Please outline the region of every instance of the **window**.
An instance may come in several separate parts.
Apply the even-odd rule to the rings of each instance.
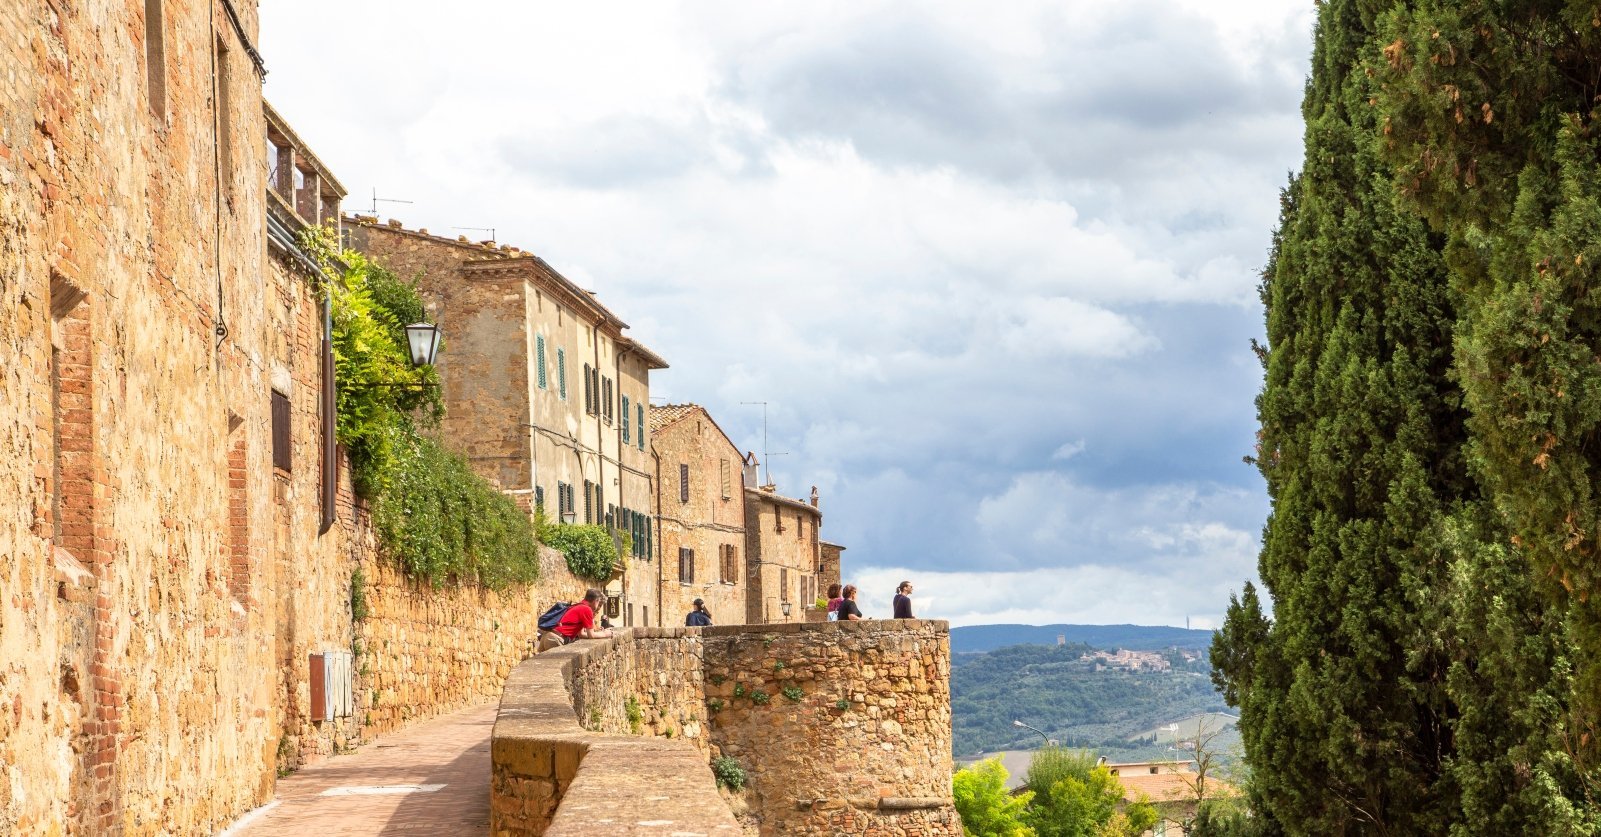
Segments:
[[[689,465],[680,463],[679,491],[681,504],[689,502]]]
[[[537,372],[537,387],[542,390],[547,389],[546,351],[544,335],[536,335],[536,356],[535,360]]]
[[[642,452],[645,448],[646,442],[646,430],[644,408],[644,401],[636,403],[636,411],[638,430],[638,447]]]
[[[534,504],[536,509],[542,511],[544,507],[544,491],[543,487],[536,486],[534,492]]]
[[[287,473],[291,472],[292,454],[290,427],[290,404],[287,396],[273,390],[271,397],[272,462],[275,470]]]
[[[595,522],[594,519],[595,510],[593,506],[594,492],[594,483],[586,479],[584,485],[585,495],[584,520],[585,524],[591,524]]]
[[[694,550],[680,547],[679,552],[679,581],[683,584],[692,584],[694,581]]]
[[[147,68],[147,91],[148,101],[152,114],[164,123],[166,114],[165,87],[166,83],[165,60],[163,0],[145,0],[145,49]]]
[[[726,500],[731,498],[731,469],[729,460],[723,458],[720,462],[720,477],[722,498]]]
[[[220,180],[219,189],[231,198],[233,193],[232,110],[230,55],[225,39],[218,35],[215,48],[215,62],[216,116],[218,127],[216,155],[218,168],[217,175]]]
[[[559,396],[564,402],[567,398],[567,381],[565,361],[565,353],[564,348],[557,347],[557,372]]]
[[[603,409],[602,411],[607,422],[611,424],[614,420],[613,393],[612,380],[608,377],[602,379],[602,386],[601,390],[603,399]]]
[[[621,439],[623,446],[630,444],[630,398],[626,395],[621,397],[621,417],[622,421],[621,432]]]
[[[572,515],[575,511],[575,500],[572,492],[573,486],[559,481],[558,486],[558,515],[564,518],[569,515]]]
[[[789,572],[787,568],[780,568],[780,601],[785,602],[790,601],[789,590]]]
[[[589,364],[585,363],[583,368],[584,376],[584,400],[586,413],[592,414],[596,414],[596,395],[591,375],[592,369]]]
[[[721,554],[720,567],[720,581],[729,584],[737,583],[738,573],[738,549],[735,545],[725,544],[720,547]]]
[[[801,513],[797,512],[797,539],[800,540],[804,539],[805,524],[805,520]]]

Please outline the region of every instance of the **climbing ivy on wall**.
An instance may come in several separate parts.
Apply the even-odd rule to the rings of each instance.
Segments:
[[[301,244],[324,269],[323,288],[332,301],[333,347],[336,383],[336,438],[349,452],[355,491],[372,502],[374,526],[381,546],[407,573],[434,584],[477,582],[496,589],[535,581],[538,571],[537,539],[533,525],[513,501],[471,470],[467,462],[419,431],[434,428],[444,412],[437,373],[432,367],[410,367],[403,325],[425,319],[423,303],[414,285],[353,251],[339,251],[331,228],[312,228],[302,233]]]

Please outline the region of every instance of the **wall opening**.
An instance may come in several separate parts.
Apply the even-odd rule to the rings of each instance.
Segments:
[[[164,123],[166,114],[166,83],[163,0],[145,0],[145,45],[147,77],[147,96],[151,113]]]

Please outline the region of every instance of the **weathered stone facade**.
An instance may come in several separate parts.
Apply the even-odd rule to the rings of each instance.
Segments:
[[[151,0],[142,4],[0,3],[0,240],[0,453],[0,557],[0,834],[210,834],[272,795],[275,774],[398,722],[491,696],[532,635],[532,594],[422,591],[377,561],[367,520],[332,447],[323,336],[326,319],[313,265],[296,249],[295,232],[306,224],[337,220],[342,187],[261,98],[254,1],[191,5]],[[351,713],[312,721],[309,655],[372,646]],[[358,627],[351,618],[352,576],[365,567],[372,616]]]
[[[762,835],[865,834],[903,837],[963,834],[951,798],[948,628],[944,622],[898,621],[704,628],[636,628],[613,639],[575,643],[521,664],[509,678],[493,742],[492,831],[495,835],[605,833],[730,833],[729,809],[713,789],[706,759],[723,754],[740,762],[748,774],[749,830]]]
[[[663,623],[682,626],[695,598],[703,599],[716,624],[740,624],[746,620],[745,503],[740,453],[704,408],[697,405],[658,405],[652,412],[652,441],[661,489],[657,511],[661,550],[661,587]]]
[[[0,3],[0,8],[0,238],[0,434],[0,613],[0,833],[182,833],[224,821],[270,794],[274,750],[272,612],[259,592],[270,587],[263,551],[233,560],[237,534],[273,531],[272,474],[267,468],[266,296],[260,292],[263,219],[260,77],[252,61],[256,3],[243,0],[229,17],[210,5]],[[229,489],[242,481],[243,502]]]
[[[771,485],[745,489],[745,519],[747,563],[747,624],[798,623],[807,621],[807,608],[812,607],[822,590],[818,583],[822,553],[820,544],[821,512],[817,506],[815,489],[810,503],[781,496]]]
[[[416,277],[428,306],[440,317],[447,343],[438,365],[448,411],[441,430],[445,444],[466,454],[476,470],[520,498],[529,510],[540,505],[551,520],[607,525],[632,539],[632,553],[623,574],[608,591],[618,620],[631,624],[661,617],[654,543],[654,469],[649,450],[649,374],[667,363],[625,335],[626,323],[535,255],[499,244],[446,238],[359,216],[348,220],[350,245],[402,276]]]

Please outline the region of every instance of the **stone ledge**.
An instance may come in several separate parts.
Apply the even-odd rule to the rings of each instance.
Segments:
[[[517,666],[506,681],[491,740],[491,833],[497,837],[517,835],[663,835],[688,832],[709,835],[739,835],[743,833],[719,793],[704,754],[689,742],[591,732],[580,727],[571,696],[571,680],[590,658],[617,652],[619,644],[633,644],[635,631],[622,630],[612,638],[582,641],[537,655]]]

